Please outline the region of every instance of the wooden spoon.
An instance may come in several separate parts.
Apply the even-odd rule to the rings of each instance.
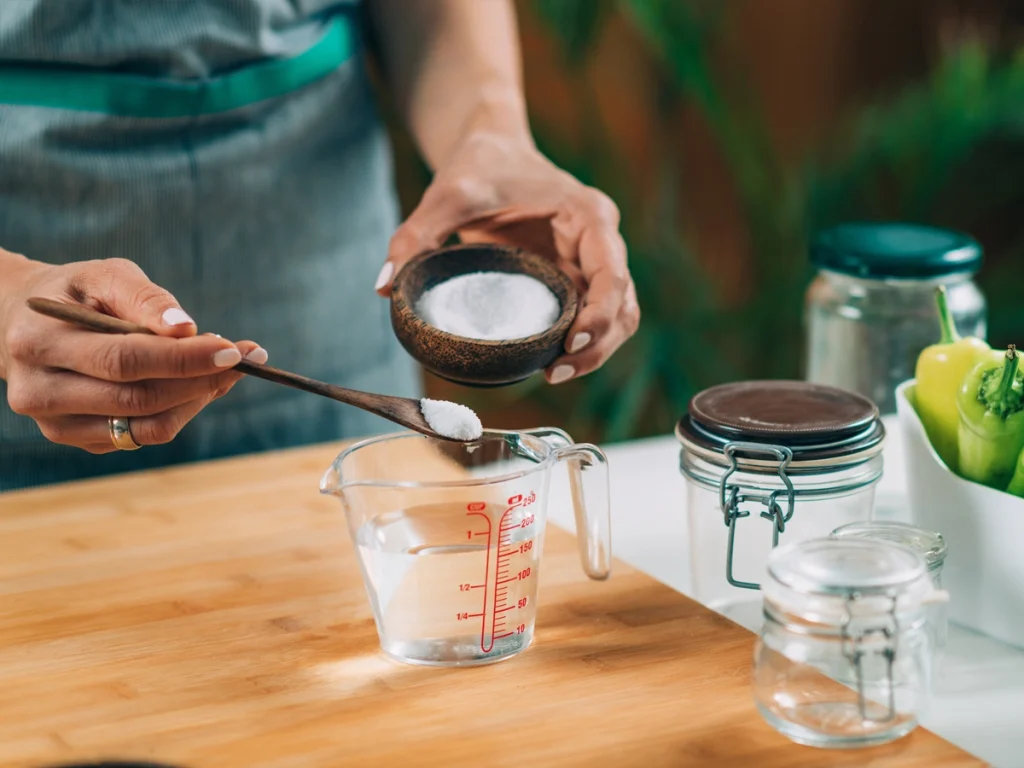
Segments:
[[[243,360],[234,366],[234,370],[255,377],[338,401],[378,415],[388,420],[427,436],[453,442],[465,442],[442,435],[431,428],[424,417],[418,400],[363,392],[326,383],[277,368]],[[40,314],[100,332],[107,333],[156,335],[148,328],[101,313],[85,305],[66,303],[33,296],[26,301],[29,308]]]

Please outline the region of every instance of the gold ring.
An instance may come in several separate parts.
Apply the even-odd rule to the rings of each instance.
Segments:
[[[136,443],[131,433],[129,422],[128,418],[116,417],[110,417],[108,420],[110,436],[114,446],[119,450],[126,451],[138,450],[141,446]]]

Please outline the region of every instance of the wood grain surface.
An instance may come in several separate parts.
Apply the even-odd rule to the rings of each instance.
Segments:
[[[0,767],[33,768],[95,758],[149,759],[187,768],[313,768],[341,766],[812,766],[968,766],[982,763],[922,729],[892,745],[861,751],[823,751],[792,744],[769,728],[755,712],[749,681],[753,636],[736,625],[620,563],[607,583],[590,582],[583,576],[571,536],[549,529],[543,560],[536,642],[526,653],[498,665],[458,670],[421,669],[389,661],[380,654],[370,610],[337,500],[317,495],[317,482],[338,447],[318,447],[0,495]]]

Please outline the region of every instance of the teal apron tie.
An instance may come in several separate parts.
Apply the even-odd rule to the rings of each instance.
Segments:
[[[209,80],[178,81],[80,69],[0,64],[0,104],[9,104],[95,112],[125,117],[162,119],[188,117],[225,112],[296,91],[328,75],[351,57],[355,47],[349,17],[339,15],[332,19],[323,37],[309,49],[291,58],[264,61]]]

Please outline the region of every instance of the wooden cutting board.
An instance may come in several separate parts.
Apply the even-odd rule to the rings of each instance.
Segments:
[[[922,729],[889,746],[860,751],[828,752],[794,745],[768,727],[755,712],[749,681],[754,635],[637,571],[618,563],[610,582],[589,582],[580,571],[575,543],[567,533],[549,529],[543,560],[536,642],[526,653],[499,665],[457,670],[424,669],[393,663],[381,656],[368,604],[338,501],[317,495],[318,478],[338,448],[323,446],[0,496],[0,766],[33,768],[89,758],[151,759],[185,768],[313,768],[343,766],[780,766],[974,766],[982,763]]]

